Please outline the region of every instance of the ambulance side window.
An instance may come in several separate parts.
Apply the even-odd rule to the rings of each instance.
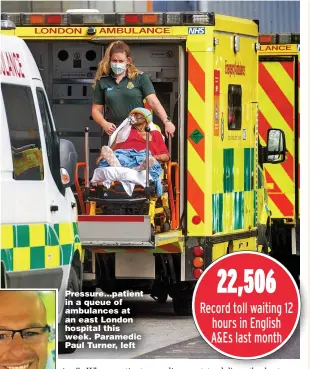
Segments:
[[[242,124],[242,89],[240,85],[228,85],[228,129],[231,130],[241,130]]]
[[[26,86],[17,85],[2,83],[1,86],[3,96],[9,131],[12,154],[13,166],[13,178],[16,180],[35,180],[39,181],[44,179],[44,173],[41,143],[37,118],[32,92],[30,87]]]
[[[37,94],[39,106],[42,122],[44,132],[47,154],[48,159],[51,172],[58,187],[62,190],[63,188],[61,184],[60,171],[59,146],[58,138],[53,126],[52,120],[45,95],[42,89],[38,88],[36,89]]]

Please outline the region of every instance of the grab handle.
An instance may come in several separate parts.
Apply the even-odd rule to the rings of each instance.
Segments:
[[[87,127],[86,126],[84,130],[85,136],[85,158],[86,170],[85,187],[88,188],[89,188],[89,128]]]
[[[146,186],[145,190],[147,195],[149,195],[149,174],[150,170],[149,165],[149,143],[150,127],[146,127],[145,129],[146,133]]]

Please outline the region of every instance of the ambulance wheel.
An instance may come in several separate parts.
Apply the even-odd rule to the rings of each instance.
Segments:
[[[70,292],[79,292],[79,283],[78,279],[77,274],[73,266],[72,267],[71,265],[69,278],[67,288]],[[58,352],[61,354],[69,354],[73,353],[76,349],[71,347],[65,347],[66,341],[61,341],[59,342],[58,343]],[[65,314],[65,312],[63,312],[61,321],[59,329],[61,329],[64,333],[65,331],[65,319],[68,318],[73,318],[78,319],[78,316],[69,314]],[[73,305],[67,304],[72,308],[76,308],[76,304],[77,298],[73,297],[68,297],[65,299],[72,301],[73,301]],[[79,342],[77,340],[68,341],[75,345]],[[71,324],[66,323],[67,326],[70,326]]]
[[[266,254],[268,255],[271,248],[271,234],[270,227],[269,227],[265,225],[259,225],[258,228],[258,245],[262,245],[262,253]]]
[[[192,315],[192,293],[191,293],[187,291],[182,291],[175,293],[172,297],[173,303],[173,307],[175,315],[180,316],[188,316]]]

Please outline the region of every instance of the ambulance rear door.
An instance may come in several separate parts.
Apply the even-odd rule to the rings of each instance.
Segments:
[[[294,220],[298,218],[298,184],[299,180],[298,169],[298,152],[299,128],[298,123],[299,119],[298,106],[298,59],[297,55],[288,56],[271,55],[269,56],[260,56],[259,61],[259,132],[262,140],[262,144],[266,144],[267,131],[271,128],[276,128],[281,129],[285,132],[287,150],[286,161],[278,165],[268,164],[264,164],[269,199],[268,204],[272,214],[272,218],[280,219],[287,218]]]

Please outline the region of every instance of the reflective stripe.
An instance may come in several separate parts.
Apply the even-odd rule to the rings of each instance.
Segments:
[[[207,52],[198,52],[191,50],[190,39],[187,44],[188,64],[188,91],[187,142],[187,181],[187,227],[190,235],[200,235],[205,234],[205,220],[206,222],[205,205],[206,197],[204,191],[206,187],[206,176],[202,174],[206,172],[206,141],[205,137],[206,127],[206,77],[205,68],[207,57]],[[192,220],[198,216],[201,220],[195,225]]]
[[[82,250],[76,223],[62,223],[56,224],[52,227],[46,224],[12,225],[1,225],[1,259],[4,263],[7,271],[24,271],[36,269],[56,267],[70,264],[75,250],[79,250],[81,258],[82,256]]]
[[[286,138],[286,143],[288,152],[286,161],[279,165],[265,164],[265,175],[268,186],[269,207],[272,213],[272,218],[294,217],[295,191],[295,148],[294,125],[299,122],[295,122],[295,67],[294,60],[286,61],[268,61],[259,63],[259,130],[262,143],[266,144],[268,129],[275,128],[279,128],[284,131]]]
[[[223,194],[220,191],[221,186],[216,187],[219,192],[212,195],[212,229],[217,233],[229,233],[241,230],[247,230],[255,226],[256,222],[256,204],[254,186],[255,158],[255,152],[254,148],[231,148],[227,149],[223,149],[222,164],[218,162],[218,165],[223,165],[223,173],[222,180],[223,184],[222,188]]]

